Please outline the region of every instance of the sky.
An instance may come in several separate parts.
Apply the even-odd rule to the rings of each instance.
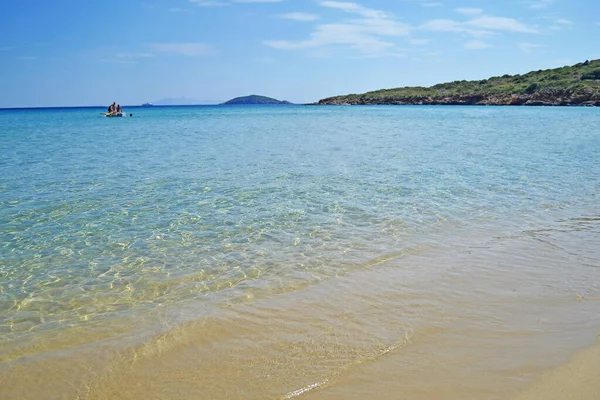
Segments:
[[[557,67],[600,58],[600,0],[377,0],[341,1],[317,0],[132,0],[110,1],[80,0],[18,0],[3,2],[0,17],[0,107],[33,107],[107,105],[114,101],[126,105],[136,105],[165,98],[187,98],[203,103],[221,103],[234,97],[257,94],[298,103],[311,103],[330,96],[407,86],[427,86],[455,80],[478,80],[496,76]]]

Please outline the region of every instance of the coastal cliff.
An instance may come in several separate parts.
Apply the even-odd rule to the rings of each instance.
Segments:
[[[408,87],[378,90],[361,94],[353,94],[322,99],[316,104],[325,105],[535,105],[558,106],[600,106],[600,60],[591,60],[571,66],[546,70],[533,71],[522,75],[505,75],[477,81],[458,81],[443,83],[430,87]]]

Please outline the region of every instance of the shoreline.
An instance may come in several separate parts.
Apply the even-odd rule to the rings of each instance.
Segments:
[[[600,399],[600,344],[598,341],[596,344],[578,351],[570,357],[569,361],[559,366],[544,373],[534,382],[521,392],[516,395],[512,400],[564,400],[568,399],[587,400],[596,400]]]
[[[559,278],[579,286],[583,279],[564,264],[564,251],[578,248],[588,242],[587,234],[572,242],[562,233],[551,241],[568,246],[566,250],[537,240],[535,236],[514,234],[513,228],[500,230],[457,230],[455,238],[440,236],[436,246],[396,258],[297,290],[244,303],[223,305],[207,316],[201,303],[156,310],[154,334],[125,338],[121,346],[109,339],[46,356],[18,360],[0,374],[0,384],[8,398],[40,398],[40,394],[81,396],[90,399],[142,399],[169,392],[178,398],[228,398],[319,399],[342,398],[350,400],[367,398],[396,399],[400,392],[412,400],[431,399],[457,400],[466,398],[509,399],[525,387],[524,394],[515,400],[535,400],[562,388],[570,392],[570,379],[588,386],[577,399],[592,400],[596,385],[586,383],[599,368],[598,345],[574,358],[575,362],[561,366],[572,354],[588,344],[598,331],[598,291],[592,290],[580,299],[570,286],[553,287]],[[545,371],[557,367],[546,379]],[[598,272],[588,270],[591,280]],[[566,384],[551,386],[555,380]]]
[[[597,104],[478,104],[456,103],[358,103],[354,104],[346,103],[322,103],[324,104],[317,103],[299,104],[299,105],[323,107],[324,106],[338,106],[342,107],[353,106],[371,106],[375,107],[380,106],[397,106],[401,107],[406,106],[410,107],[413,106],[449,107],[459,107],[463,106],[470,107],[525,107],[530,108],[534,107],[567,108],[591,108],[600,107],[600,102]]]
[[[577,108],[581,107],[588,108],[600,107],[600,102],[593,104],[495,104],[473,103],[396,103],[392,102],[388,103],[353,103],[355,104],[347,103],[320,103],[308,103],[302,105],[313,106],[431,106],[438,107],[436,106],[449,107],[461,106],[478,107],[522,107],[567,108]]]

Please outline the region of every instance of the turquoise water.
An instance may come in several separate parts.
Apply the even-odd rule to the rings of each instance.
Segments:
[[[318,107],[310,106],[234,107],[202,106],[124,110],[134,117],[102,118],[99,109],[0,110],[0,341],[15,341],[53,330],[137,315],[165,305],[183,305],[196,301],[227,305],[298,288],[376,265],[379,261],[408,254],[469,226],[514,224],[538,230],[560,218],[580,218],[597,227],[600,216],[600,110],[589,108],[444,107]]]

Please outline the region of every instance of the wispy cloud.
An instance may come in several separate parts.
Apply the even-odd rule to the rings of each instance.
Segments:
[[[525,42],[521,42],[517,44],[517,46],[522,52],[527,53],[533,53],[536,49],[545,47],[542,45]]]
[[[538,0],[530,2],[529,7],[529,8],[534,9],[542,9],[546,8],[555,2],[555,0]]]
[[[172,12],[191,12],[191,10],[182,8],[170,8],[169,11]]]
[[[155,43],[150,46],[157,51],[161,52],[193,57],[199,56],[203,56],[212,54],[216,53],[216,49],[209,45],[202,43]]]
[[[474,41],[470,41],[465,44],[465,48],[469,50],[480,50],[491,47],[492,46],[482,41],[476,40],[472,40]]]
[[[6,47],[8,46],[2,47],[0,45],[0,51],[8,51],[12,49],[11,47]]]
[[[333,1],[320,1],[319,6],[335,9],[346,13],[358,15],[359,19],[351,19],[343,22],[318,25],[314,28],[308,39],[300,41],[276,40],[265,41],[265,44],[276,49],[287,50],[319,50],[319,55],[326,56],[325,47],[337,50],[348,50],[366,57],[395,56],[401,56],[395,42],[384,39],[407,35],[410,31],[410,26],[397,21],[392,15],[383,11],[368,8],[356,3]]]
[[[559,18],[555,20],[556,23],[566,25],[572,25],[573,23],[573,22],[567,19],[561,18]]]
[[[455,9],[456,12],[465,15],[469,15],[469,16],[482,14],[483,12],[484,11],[480,8],[459,8]]]
[[[550,27],[551,30],[558,31],[559,31],[571,28],[572,23],[571,21],[564,19],[556,19],[558,20],[554,20],[555,24]]]
[[[205,7],[218,7],[229,6],[230,4],[229,2],[216,0],[189,0],[191,4],[192,3],[198,5],[196,6]]]
[[[356,3],[347,2],[331,1],[323,1],[319,4],[324,7],[339,9],[346,12],[359,14],[366,18],[384,19],[389,17],[388,14],[382,11],[367,8],[360,5]]]
[[[487,16],[483,16],[477,18],[473,20],[468,21],[464,24],[471,26],[474,26],[482,29],[491,30],[505,31],[527,33],[539,33],[536,29],[527,26],[515,20],[510,18]]]
[[[553,24],[549,28],[549,29],[554,30],[562,30],[567,29],[573,25],[573,23],[571,20],[564,18],[558,17],[555,15],[546,15],[544,16],[538,16],[537,18],[542,20],[549,21]]]
[[[19,56],[21,57],[16,57],[20,60],[37,60],[37,57],[35,56]]]
[[[276,3],[281,2],[286,0],[232,0],[228,1],[220,0],[190,0],[188,1],[201,7],[218,7],[229,6],[233,3]]]
[[[492,32],[486,30],[478,29],[474,29],[467,26],[463,23],[451,20],[445,19],[434,19],[426,22],[419,27],[422,29],[432,31],[450,32],[463,33],[473,36],[478,37],[487,36],[492,34]]]
[[[328,46],[340,46],[351,49],[357,50],[365,55],[384,54],[396,45],[391,42],[378,39],[369,26],[358,24],[325,24],[315,28],[309,39],[297,42],[282,40],[264,42],[269,46],[277,49],[288,50],[298,50],[316,48]],[[378,30],[382,27],[374,27]]]
[[[287,19],[299,21],[314,21],[319,19],[320,18],[316,15],[302,12],[293,12],[289,13],[283,14],[277,16],[284,19]]]
[[[443,6],[443,3],[439,1],[423,0],[403,0],[403,1],[411,3],[416,3],[421,6],[424,7],[438,7]]]
[[[431,20],[421,25],[421,29],[436,31],[458,32],[467,34],[478,37],[489,35],[495,32],[538,33],[537,29],[525,25],[511,18],[488,16],[483,15],[465,22],[458,22],[453,20],[441,19]]]

